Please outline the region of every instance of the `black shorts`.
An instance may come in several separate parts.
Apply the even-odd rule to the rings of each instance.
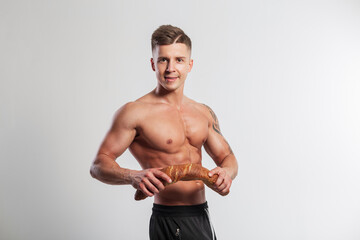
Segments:
[[[169,206],[154,204],[153,211],[150,221],[150,240],[216,240],[216,236],[209,217],[207,201],[204,204],[187,206]]]

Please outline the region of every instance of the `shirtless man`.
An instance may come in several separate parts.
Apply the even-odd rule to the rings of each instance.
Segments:
[[[236,159],[229,145],[221,133],[216,115],[208,106],[195,102],[183,94],[185,80],[193,65],[191,57],[191,40],[181,29],[168,25],[162,25],[152,34],[152,50],[151,67],[156,74],[157,85],[154,90],[133,102],[129,102],[120,108],[115,115],[113,123],[101,145],[90,171],[93,177],[107,184],[130,184],[150,197],[154,196],[154,206],[150,224],[150,239],[217,239],[209,221],[203,181],[182,181],[169,185],[165,188],[161,180],[171,182],[171,178],[158,169],[166,166],[190,163],[201,163],[202,157],[201,149],[202,145],[218,166],[209,172],[209,177],[218,173],[218,178],[213,189],[221,195],[226,195],[229,191],[233,180],[236,176],[238,167]],[[120,167],[115,160],[128,148],[144,170],[133,170]]]

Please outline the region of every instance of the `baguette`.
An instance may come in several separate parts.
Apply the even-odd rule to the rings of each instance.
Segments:
[[[201,164],[184,164],[182,165],[176,165],[170,166],[160,169],[160,170],[166,174],[171,178],[172,182],[170,183],[167,182],[163,180],[161,180],[164,185],[165,186],[181,181],[202,180],[209,188],[213,188],[213,186],[215,183],[218,177],[216,174],[211,177],[208,176],[209,170],[201,166]],[[148,197],[140,190],[137,190],[134,198],[138,201],[144,199]]]

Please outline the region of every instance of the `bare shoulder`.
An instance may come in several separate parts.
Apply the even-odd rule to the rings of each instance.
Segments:
[[[222,135],[221,133],[218,119],[215,113],[212,109],[212,108],[207,105],[203,103],[199,103],[192,100],[192,104],[201,112],[205,115],[208,120],[209,124],[209,127],[219,134]]]
[[[211,121],[213,121],[216,116],[213,110],[206,104],[197,102],[191,99],[188,99],[190,104],[192,104],[197,110],[201,112]]]
[[[150,103],[151,105],[152,96],[151,92],[139,98],[134,101],[129,102],[124,105],[117,110],[116,115],[116,116],[129,117],[129,118],[136,117],[136,115],[142,112]]]
[[[113,120],[114,124],[114,127],[119,126],[127,128],[134,128],[137,126],[138,122],[137,118],[142,109],[142,104],[138,102],[134,101],[135,102],[129,102],[120,107],[116,112]]]
[[[150,95],[151,94],[147,94],[134,101],[126,103],[116,111],[114,119],[114,123],[120,124],[120,125],[133,128],[137,127],[141,121],[142,117],[148,113],[151,108],[150,105],[153,105],[152,99]]]

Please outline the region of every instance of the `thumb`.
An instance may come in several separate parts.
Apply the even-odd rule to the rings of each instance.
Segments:
[[[212,177],[214,174],[218,174],[219,173],[219,169],[221,168],[217,167],[215,168],[210,171],[209,171],[208,175],[210,176],[208,177]]]

